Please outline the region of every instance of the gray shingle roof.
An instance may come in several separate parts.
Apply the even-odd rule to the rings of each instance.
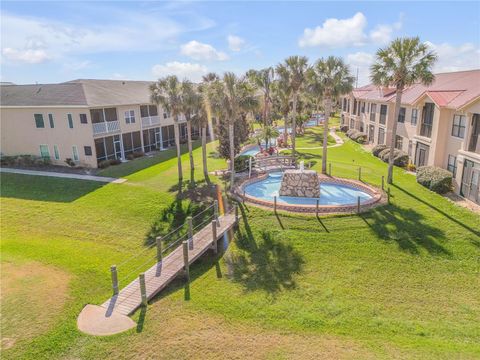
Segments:
[[[8,85],[0,87],[1,103],[2,106],[84,106],[93,107],[138,104],[146,104],[150,103],[150,98],[149,85],[153,82],[142,81],[103,80],[80,79],[58,84],[20,85]]]

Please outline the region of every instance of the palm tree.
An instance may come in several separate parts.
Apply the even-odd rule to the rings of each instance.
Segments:
[[[258,141],[265,140],[265,148],[268,150],[270,146],[270,141],[272,138],[276,138],[279,136],[279,132],[277,128],[273,126],[269,125],[265,125],[267,126],[262,127],[261,131],[258,133],[256,137],[257,137]]]
[[[292,107],[292,154],[295,155],[296,120],[297,102],[299,93],[305,82],[306,74],[308,67],[308,61],[307,57],[301,56],[290,56],[283,63],[278,65],[276,69],[277,74],[279,75],[285,85],[289,87],[291,91],[293,104]]]
[[[192,142],[192,118],[195,113],[196,107],[199,100],[199,95],[193,85],[189,80],[183,80],[180,86],[181,92],[181,111],[185,116],[187,123],[187,139],[189,155],[190,165],[190,185],[194,186],[195,182],[194,173],[194,164]]]
[[[233,188],[235,174],[234,169],[235,150],[234,133],[234,122],[244,120],[245,113],[252,110],[257,104],[253,88],[249,86],[244,78],[238,78],[234,73],[228,72],[223,75],[222,81],[215,81],[212,85],[212,91],[211,104],[217,114],[221,115],[225,120],[228,125],[230,161],[231,180],[230,183]]]
[[[253,86],[260,90],[263,94],[263,108],[262,114],[263,122],[264,126],[270,125],[270,107],[272,102],[271,95],[272,84],[274,80],[274,69],[271,67],[259,70],[249,70],[246,75],[249,80]]]
[[[150,86],[151,97],[151,101],[156,104],[160,104],[163,108],[173,116],[174,120],[174,132],[177,154],[178,172],[180,191],[183,178],[181,156],[179,129],[178,118],[182,110],[181,88],[180,83],[177,77],[173,75],[158,79],[158,81]]]
[[[312,69],[309,73],[309,78],[312,89],[322,92],[324,103],[325,116],[323,134],[323,140],[322,169],[322,173],[326,175],[327,169],[327,149],[329,125],[329,118],[332,111],[332,104],[335,98],[342,94],[345,94],[351,92],[353,88],[354,79],[351,75],[348,67],[340,57],[329,56],[327,59],[321,59],[317,61]]]
[[[201,131],[202,155],[202,164],[205,181],[209,182],[208,170],[207,163],[207,151],[206,144],[207,146],[206,138],[207,128],[209,120],[209,114],[211,113],[209,97],[209,82],[204,80],[199,86],[198,89],[199,95],[197,101],[195,105],[195,119],[196,124],[200,127]]]
[[[371,80],[376,86],[395,87],[396,91],[395,107],[390,144],[390,149],[387,181],[390,185],[393,181],[394,150],[397,128],[397,123],[401,105],[402,93],[404,89],[416,83],[420,83],[424,85],[430,85],[434,80],[434,75],[431,68],[437,59],[436,54],[427,47],[426,43],[421,43],[419,37],[414,37],[410,38],[399,38],[392,41],[388,47],[377,50],[375,62],[371,67]]]
[[[291,100],[290,102],[291,94],[290,89],[287,84],[283,83],[284,82],[280,79],[273,82],[272,92],[273,96],[272,97],[273,102],[273,106],[276,112],[283,117],[284,121],[284,143],[287,144],[288,135],[287,128],[287,120],[290,110]]]

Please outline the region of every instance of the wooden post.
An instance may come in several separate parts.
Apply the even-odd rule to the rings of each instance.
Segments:
[[[251,177],[252,165],[252,157],[249,157],[249,178]]]
[[[360,213],[360,202],[361,200],[359,195],[357,198],[357,213]]]
[[[361,167],[359,167],[358,170],[358,180],[361,181]]]
[[[188,241],[183,241],[183,253],[184,263],[185,275],[188,283],[189,281],[190,283],[189,268],[189,264],[188,245]]]
[[[382,176],[381,179],[381,183],[382,191],[384,191],[384,176]]]
[[[189,249],[192,250],[193,248],[193,227],[192,218],[190,215],[188,218],[187,216],[188,232],[188,237]]]
[[[318,216],[319,210],[319,199],[317,199],[316,202],[316,216]]]
[[[245,202],[245,197],[246,193],[244,188],[243,190],[243,196],[242,201],[243,205]]]
[[[332,174],[332,165],[333,164],[329,163],[329,176],[333,175]]]
[[[277,210],[277,196],[274,196],[274,211],[276,214]]]
[[[162,260],[162,237],[158,236],[159,237],[156,237],[157,256],[157,262],[161,262]]]
[[[234,204],[235,220],[235,224],[238,225],[239,219],[239,217],[238,204]]]
[[[217,226],[219,226],[219,220],[218,222],[219,215],[218,200],[215,200],[214,203],[214,217],[217,223]]]
[[[390,203],[390,198],[391,196],[390,191],[390,187],[388,187],[387,190],[387,201],[389,205]]]
[[[116,265],[112,265],[111,268],[111,275],[112,281],[113,295],[118,295],[119,290],[118,287],[118,277]]]
[[[139,275],[139,279],[141,298],[141,302],[142,306],[147,306],[147,297],[146,290],[145,275],[146,274],[142,273],[140,274]]]
[[[216,254],[218,250],[217,247],[217,229],[216,220],[212,220],[212,229],[213,245],[213,249],[215,254]]]

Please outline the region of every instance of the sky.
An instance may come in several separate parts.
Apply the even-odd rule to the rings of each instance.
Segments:
[[[327,2],[223,2],[97,1],[76,2],[18,1],[1,1],[1,37],[0,80],[17,84],[61,82],[81,78],[140,80],[152,80],[172,74],[198,82],[205,73],[232,71],[239,75],[252,68],[259,69],[277,65],[290,55],[305,55],[312,64],[320,58],[331,55],[340,56],[349,64],[353,75],[358,75],[358,86],[369,83],[369,67],[375,59],[375,52],[397,37],[418,36],[438,54],[435,73],[480,68],[480,2],[391,2],[347,2],[343,1]]]

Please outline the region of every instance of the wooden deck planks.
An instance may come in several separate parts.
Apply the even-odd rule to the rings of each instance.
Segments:
[[[158,263],[154,265],[145,272],[145,279],[147,298],[149,300],[168,285],[184,268],[183,249],[180,245]],[[115,312],[125,315],[131,315],[141,304],[140,282],[137,278],[120,291],[118,295],[113,296],[101,305],[110,313]],[[212,225],[209,223],[193,235],[193,249],[189,247],[189,264],[191,264],[212,246],[213,242]],[[217,226],[217,240],[224,236],[224,233],[233,227],[235,223],[235,214],[230,213],[219,217],[219,226]]]

